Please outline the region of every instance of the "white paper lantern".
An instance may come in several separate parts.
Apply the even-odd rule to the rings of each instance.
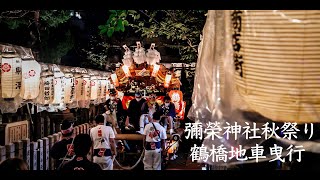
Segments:
[[[13,52],[9,54],[5,53],[2,54],[1,65],[1,76],[2,98],[13,98],[20,94],[21,89],[22,75],[22,71],[21,67],[22,61],[20,57],[18,57],[18,55]]]
[[[56,104],[59,105],[64,103],[64,83],[64,75],[63,73],[57,65],[53,65],[52,68],[54,76],[54,99],[52,103],[52,104]]]
[[[84,100],[83,91],[84,91],[83,88],[82,84],[83,80],[82,75],[77,73],[78,74],[74,74],[75,80],[76,96],[76,101]]]
[[[49,71],[45,71],[41,72],[40,82],[40,86],[39,95],[36,100],[36,104],[41,105],[48,105],[52,103],[54,98],[54,80],[53,73]]]
[[[107,77],[102,77],[101,82],[101,96],[100,94],[101,99],[101,103],[104,103],[106,100],[107,88],[108,82]]]
[[[90,87],[91,85],[90,94],[90,100],[97,100],[98,98],[98,78],[95,76],[91,76],[90,79]]]
[[[79,91],[79,95],[78,104],[80,108],[89,108],[91,96],[91,92],[90,77],[88,74],[82,74],[81,79],[81,81],[78,77],[78,84],[80,86],[76,86],[80,88]]]
[[[22,79],[21,88],[20,97],[26,100],[29,100],[37,98],[39,94],[40,90],[40,82],[41,66],[37,61],[33,60],[23,60],[22,63]]]
[[[75,78],[72,73],[65,73],[65,92],[64,103],[67,104],[73,103],[76,99],[76,93],[75,82]]]
[[[234,60],[237,70],[235,75],[237,88],[244,101],[248,104],[250,108],[273,121],[301,123],[312,123],[319,122],[320,102],[320,23],[320,10],[248,10],[246,11],[234,11],[233,21],[234,53]]]

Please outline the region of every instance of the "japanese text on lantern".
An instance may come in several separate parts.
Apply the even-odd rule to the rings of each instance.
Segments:
[[[242,76],[243,78],[243,71],[242,67],[243,61],[242,56],[240,53],[241,45],[239,42],[240,39],[239,38],[241,35],[241,27],[242,29],[241,22],[241,17],[242,11],[238,10],[234,10],[231,16],[232,16],[233,30],[234,28],[233,35],[233,45],[234,55],[233,59],[234,59],[235,70],[239,72],[241,78]]]

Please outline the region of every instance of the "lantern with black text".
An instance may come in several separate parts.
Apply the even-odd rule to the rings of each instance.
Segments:
[[[98,96],[98,78],[94,75],[93,74],[90,78],[90,100],[92,101],[97,100]]]
[[[49,69],[47,65],[43,64],[41,65],[42,71],[40,77],[40,88],[39,95],[36,100],[36,104],[44,106],[44,105],[48,105],[51,104],[54,98],[54,79],[53,74]]]
[[[69,104],[74,102],[76,98],[76,91],[75,82],[75,78],[71,72],[67,73],[65,73],[65,93],[64,102],[65,104]]]
[[[64,74],[61,70],[59,66],[55,64],[54,64],[50,66],[52,70],[54,75],[54,95],[54,99],[51,105],[50,106],[50,111],[65,110],[65,105],[64,101],[65,95],[65,78]]]
[[[20,94],[22,79],[22,69],[21,64],[22,66],[22,61],[18,54],[16,52],[13,47],[8,46],[4,46],[4,49],[2,50],[1,67],[1,81],[2,93],[1,91],[2,98],[14,98],[19,94]]]

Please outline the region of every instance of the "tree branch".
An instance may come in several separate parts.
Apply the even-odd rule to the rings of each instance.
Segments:
[[[6,11],[1,13],[0,18],[11,19],[16,19],[21,18],[28,14],[29,13],[34,12],[36,11],[28,11],[30,10],[25,11],[19,10],[15,10],[17,11]]]
[[[144,14],[144,15],[148,17],[154,21],[158,24],[160,25],[160,23],[153,18],[151,17],[147,14],[141,10],[139,10],[140,12]]]

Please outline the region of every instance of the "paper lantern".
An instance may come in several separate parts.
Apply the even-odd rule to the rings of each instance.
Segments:
[[[40,86],[39,95],[36,100],[36,104],[41,105],[48,105],[52,103],[54,98],[54,80],[53,73],[49,70],[44,70],[44,68],[42,68],[42,71],[40,77]],[[42,67],[45,66],[47,65],[42,65]]]
[[[40,82],[41,66],[37,61],[33,60],[23,60],[22,63],[22,79],[21,88],[20,97],[26,100],[29,100],[37,98],[39,94],[40,90]]]
[[[234,59],[236,71],[235,77],[238,90],[244,101],[249,105],[251,109],[272,120],[280,122],[287,122],[306,123],[319,122],[320,102],[320,10],[249,10],[247,11],[234,11],[233,16]]]
[[[78,103],[79,107],[82,108],[89,108],[91,96],[91,91],[90,76],[87,74],[83,74],[82,77],[82,82],[80,86],[80,97]]]
[[[76,95],[76,99],[77,101],[84,100],[83,92],[84,90],[83,91],[82,80],[83,82],[82,75],[77,73],[75,74],[74,75],[75,79]]]
[[[52,103],[52,104],[61,105],[59,104],[64,103],[64,94],[65,96],[64,89],[65,91],[64,82],[64,75],[63,73],[57,65],[52,65],[52,69],[54,76],[54,99]]]
[[[169,73],[167,73],[165,77],[164,86],[166,88],[168,88],[171,80],[172,75]]]
[[[111,74],[111,78],[114,86],[117,87],[119,86],[119,82],[116,74]]]
[[[154,64],[153,67],[152,76],[155,77],[156,77],[159,70],[160,69],[160,65],[156,64]]]
[[[126,77],[131,77],[131,74],[128,66],[124,65],[123,64],[122,69],[124,72]]]
[[[98,80],[96,76],[91,76],[90,79],[90,87],[91,85],[90,90],[90,100],[97,100],[98,98]]]
[[[12,47],[6,46],[3,50],[1,62],[1,81],[2,93],[1,91],[2,98],[14,98],[19,94],[20,94],[21,89],[22,77],[22,69],[21,64],[22,66],[22,61],[18,54],[17,55],[15,51]]]
[[[100,81],[101,83],[100,100],[101,98],[100,103],[104,103],[106,101],[107,87],[107,81],[108,81],[106,77],[101,77]]]
[[[65,73],[65,77],[64,79],[65,85],[64,83],[65,88],[64,103],[67,104],[73,103],[76,99],[76,94],[75,79],[74,75],[70,72],[69,73]]]

